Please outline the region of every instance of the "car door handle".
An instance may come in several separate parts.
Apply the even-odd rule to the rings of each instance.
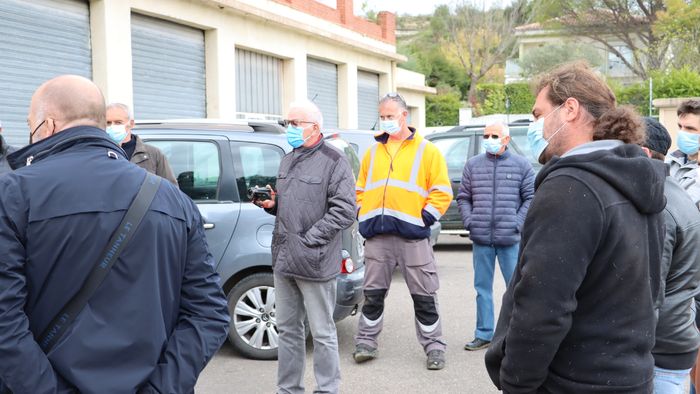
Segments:
[[[206,230],[215,228],[215,224],[213,223],[204,223],[203,226],[204,229]]]
[[[461,178],[453,178],[452,177],[451,182],[456,183],[461,183]]]

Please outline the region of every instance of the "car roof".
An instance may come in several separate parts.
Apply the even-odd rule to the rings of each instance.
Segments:
[[[486,125],[460,125],[452,128],[448,130],[442,131],[437,131],[426,136],[426,138],[430,139],[436,137],[447,136],[453,134],[460,133],[473,134],[482,133]],[[528,120],[520,120],[509,123],[508,126],[510,128],[526,128],[531,122]]]
[[[136,121],[135,127],[138,131],[146,129],[155,131],[167,129],[168,131],[177,130],[186,130],[189,132],[210,132],[214,131],[237,132],[248,132],[278,134],[284,134],[285,130],[277,121],[257,120],[233,120],[211,119],[169,119],[167,120],[142,120]]]

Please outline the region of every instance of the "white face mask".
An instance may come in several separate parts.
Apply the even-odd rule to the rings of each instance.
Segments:
[[[126,125],[112,125],[107,127],[106,131],[108,135],[115,143],[120,144],[126,137],[128,133],[126,129]]]
[[[399,121],[400,120],[395,119],[393,120],[388,120],[380,121],[380,130],[390,135],[393,135],[401,131],[401,127]]]

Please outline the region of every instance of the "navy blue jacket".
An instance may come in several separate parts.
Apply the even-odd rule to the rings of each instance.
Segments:
[[[124,215],[146,175],[146,171],[128,162],[123,151],[108,139],[104,131],[91,127],[74,127],[29,146],[9,156],[10,165],[17,170],[0,178],[0,345],[0,380],[15,393],[131,393],[136,392],[191,393],[198,375],[226,338],[229,320],[226,302],[205,239],[202,220],[194,203],[169,182],[162,182],[150,208],[128,245],[90,301],[63,337],[48,354],[44,354],[35,340],[54,316],[79,289]]]
[[[497,246],[510,246],[519,242],[521,230],[531,201],[534,195],[534,172],[528,159],[507,150],[501,155],[486,153],[475,156],[468,160],[464,167],[461,185],[457,196],[457,200],[465,229],[469,231],[472,241],[479,244]]]

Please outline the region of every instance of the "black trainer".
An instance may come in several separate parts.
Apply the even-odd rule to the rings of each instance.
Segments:
[[[445,351],[437,349],[432,349],[434,350],[429,351],[427,355],[427,370],[442,370],[445,366]]]
[[[465,350],[472,351],[478,350],[486,348],[490,345],[491,342],[479,338],[475,338],[474,340],[466,344],[464,347]]]
[[[357,344],[355,350],[354,354],[353,352],[353,357],[356,363],[360,363],[374,359],[377,357],[378,353],[377,349],[365,344]]]

